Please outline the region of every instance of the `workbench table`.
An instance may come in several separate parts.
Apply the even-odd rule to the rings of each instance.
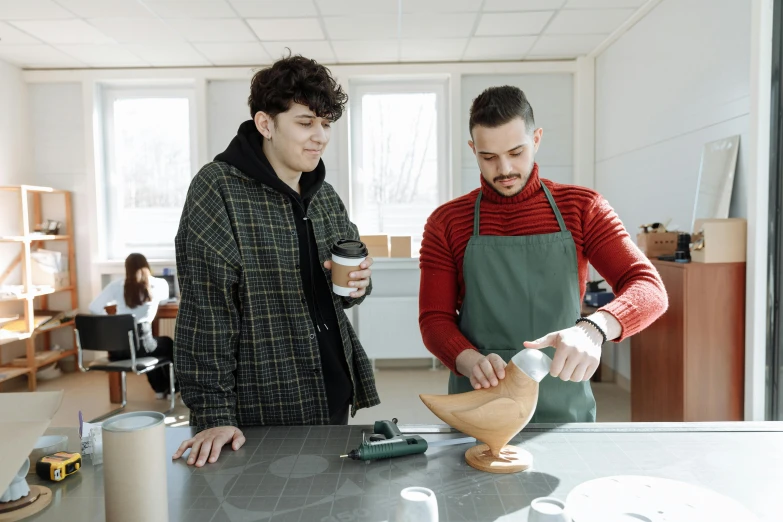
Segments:
[[[764,521],[783,521],[783,423],[762,423],[706,423],[692,424],[624,423],[545,425],[530,425],[512,441],[534,454],[534,469],[513,475],[498,475],[479,472],[467,466],[463,456],[467,445],[433,447],[425,454],[366,463],[338,457],[359,445],[368,426],[245,428],[247,443],[238,452],[224,451],[218,462],[199,469],[187,466],[184,459],[168,464],[169,521],[210,522],[293,521],[337,522],[386,521],[393,512],[400,490],[409,486],[431,487],[439,499],[440,521],[526,520],[531,499],[550,495],[564,500],[574,486],[594,478],[615,475],[643,475],[674,479],[701,486],[737,500]],[[53,492],[53,502],[44,512],[29,519],[42,522],[83,521],[104,521],[102,466],[93,467],[88,456],[81,471],[58,484],[47,483]],[[416,431],[430,441],[461,436],[444,426],[399,426],[406,432]],[[191,436],[191,428],[166,428],[167,455],[172,455],[182,441]],[[48,434],[68,434],[72,452],[78,450],[77,430],[49,429]]]

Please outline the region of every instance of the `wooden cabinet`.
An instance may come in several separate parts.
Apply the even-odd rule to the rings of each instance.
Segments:
[[[683,264],[652,260],[663,280],[669,299],[669,309],[658,321],[631,339],[631,385],[632,421],[743,421],[745,330],[745,263],[708,264],[702,263]]]

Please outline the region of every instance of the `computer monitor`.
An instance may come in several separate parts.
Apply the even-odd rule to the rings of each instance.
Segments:
[[[169,293],[168,300],[179,300],[179,291],[176,274],[169,274],[167,275],[160,275],[154,276],[166,280],[169,286]]]

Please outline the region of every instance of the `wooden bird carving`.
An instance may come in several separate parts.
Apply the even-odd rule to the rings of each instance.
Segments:
[[[486,444],[493,457],[499,458],[503,449],[510,440],[525,427],[534,414],[538,399],[539,383],[548,372],[552,361],[547,355],[538,350],[524,349],[514,356],[505,369],[505,376],[496,387],[481,389],[453,395],[420,395],[420,399],[433,413],[450,426]]]

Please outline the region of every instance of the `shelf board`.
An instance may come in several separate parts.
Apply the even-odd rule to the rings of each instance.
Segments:
[[[36,186],[28,185],[17,185],[15,186],[0,186],[0,191],[19,191],[24,189],[28,192],[37,192],[44,193],[63,194],[69,192],[65,190],[60,190],[49,187]]]
[[[0,338],[0,345],[3,345],[25,340],[31,337],[31,335],[28,331],[24,333],[21,333],[14,337],[6,337]]]
[[[66,351],[36,351],[34,367],[37,369],[55,362],[66,357],[77,354],[77,349],[74,349]],[[28,368],[26,358],[23,357],[12,362],[14,368]],[[21,365],[23,361],[24,366]]]
[[[22,294],[18,297],[0,298],[0,302],[25,300],[48,295],[56,293],[68,291],[71,291],[75,288],[72,286],[64,287],[31,293]]]
[[[69,356],[76,355],[77,353],[77,349],[73,349],[68,351],[60,351],[52,352],[49,356],[42,360],[36,361],[36,368],[40,368],[62,359]]]
[[[3,366],[0,369],[0,383],[23,375],[29,374],[30,370],[29,368],[23,368]]]
[[[24,236],[0,236],[0,242],[19,242],[23,243],[25,242],[48,241],[62,241],[71,239],[71,236],[67,235],[31,235]]]
[[[64,323],[61,323],[55,326],[48,327],[45,325],[43,325],[34,331],[32,335],[36,335],[51,331],[57,330],[63,328],[71,326],[75,324],[75,320],[71,320]]]

